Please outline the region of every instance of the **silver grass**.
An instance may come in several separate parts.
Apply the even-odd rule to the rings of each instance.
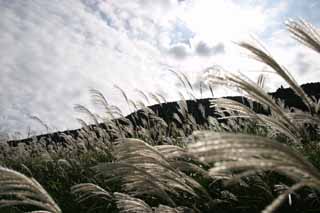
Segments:
[[[274,60],[270,54],[266,52],[254,45],[246,42],[241,42],[239,45],[252,53],[254,58],[259,61],[269,66],[274,70],[275,70],[277,74],[283,78],[290,86],[293,90],[302,100],[306,105],[311,113],[312,112],[314,111],[314,104],[312,100],[306,94],[286,68],[280,65]]]
[[[268,116],[266,116],[262,114],[258,114],[255,112],[250,108],[243,104],[233,100],[221,98],[213,100],[210,100],[211,104],[210,107],[214,107],[218,108],[218,112],[219,111],[227,112],[232,115],[226,116],[222,116],[223,119],[228,118],[245,118],[252,119],[258,121],[260,125],[268,126],[272,129],[281,133],[285,135],[297,144],[299,144],[300,140],[299,139],[299,131],[298,133],[293,129],[288,127],[288,123],[283,120],[278,118],[274,115]],[[293,120],[289,113],[284,114],[286,115],[289,120]],[[231,112],[237,112],[237,115],[235,115]],[[223,109],[225,110],[221,110],[221,108]]]
[[[256,112],[255,113],[252,109],[241,103],[240,102],[229,99],[223,98],[216,98],[218,99],[214,99],[210,100],[210,108],[215,108],[215,107],[220,109],[222,108],[226,109],[231,112],[234,111],[238,113],[239,113],[239,117],[246,117],[254,119],[258,119]],[[226,118],[228,117],[224,117],[222,118]]]
[[[114,88],[118,89],[121,93],[127,103],[128,103],[129,98],[128,97],[122,88],[117,85],[114,85]]]
[[[71,187],[71,192],[72,194],[77,195],[77,197],[76,201],[80,203],[92,198],[97,199],[104,199],[102,200],[110,201],[112,198],[112,194],[107,191],[99,186],[95,184],[91,183],[80,183],[82,184],[78,184]]]
[[[301,42],[301,43],[319,53],[320,53],[320,35],[319,30],[307,22],[303,20],[293,21],[295,20],[289,20],[286,24],[288,30],[297,41]]]
[[[178,123],[182,124],[183,123],[180,117],[176,112],[175,114],[174,112],[173,117],[177,122],[178,120]]]
[[[203,104],[199,103],[198,108],[200,112],[202,117],[205,118],[206,118],[206,116],[205,109]]]
[[[41,119],[37,116],[33,115],[29,115],[28,117],[33,120],[37,122],[45,128],[48,133],[49,131],[49,126]]]
[[[142,101],[138,100],[137,102],[136,100],[136,105],[141,109],[143,109],[147,107]]]
[[[185,118],[187,116],[188,112],[188,108],[187,103],[185,99],[183,99],[177,102],[177,103],[179,107],[177,108],[179,109],[177,109],[180,114]]]
[[[45,211],[53,213],[60,213],[61,211],[59,207],[46,191],[35,179],[27,177],[19,172],[6,168],[0,166],[0,208],[8,206],[12,207],[24,205],[30,205]]]
[[[134,101],[130,99],[129,102],[132,106],[133,106],[134,110],[138,110],[139,108],[138,107]]]
[[[150,104],[148,96],[141,90],[137,89],[134,90],[139,93],[146,101],[146,102]]]
[[[128,195],[126,194],[115,192],[114,195],[116,200],[117,208],[119,209],[120,213],[153,213],[153,211],[151,207],[146,203],[142,200]]]
[[[160,107],[162,105],[161,101],[156,94],[154,94],[150,92],[149,95],[152,99],[156,101],[158,105],[159,103]]]
[[[78,104],[77,103],[74,107],[74,109],[78,112],[83,113],[89,116],[90,120],[91,118],[93,122],[94,121],[95,124],[99,124],[99,123],[96,116],[87,108],[85,106]]]
[[[184,77],[181,76],[181,73],[178,72],[174,70],[170,69],[168,70],[171,72],[179,79],[180,83],[182,83],[183,87],[187,90],[187,87]]]
[[[300,140],[299,135],[300,137],[300,131],[298,134],[288,127],[283,121],[284,120],[277,119],[276,117],[272,116],[268,116],[260,114],[257,115],[262,124],[263,125],[268,126],[275,131],[283,134],[293,141],[296,145],[300,145]],[[288,117],[290,117],[289,115],[288,113]]]
[[[193,88],[191,83],[186,75],[182,72],[180,72],[180,74],[183,78],[185,82],[187,82],[188,85],[192,92],[193,90]]]
[[[176,204],[167,192],[171,191],[170,187],[166,186],[165,184],[161,182],[157,176],[159,174],[152,174],[142,169],[131,164],[125,163],[101,163],[94,167],[98,174],[105,176],[107,182],[116,180],[120,180],[122,183],[122,190],[134,196],[144,195],[153,196],[157,197],[163,200],[172,206],[176,206]]]
[[[294,111],[296,112],[288,113],[288,115],[290,118],[292,120],[297,123],[302,124],[307,123],[316,125],[320,124],[320,117],[307,113],[300,111]]]
[[[160,203],[159,207],[155,208],[154,209],[154,213],[181,213],[188,212],[192,213],[195,212],[191,209],[184,207],[179,207],[173,208],[168,206],[162,205]]]
[[[211,85],[209,85],[209,88],[212,98],[214,97],[213,88],[213,86]]]
[[[108,102],[102,93],[98,90],[94,89],[90,89],[89,91],[91,94],[92,99],[93,103],[98,104],[104,107],[106,107],[110,104]]]
[[[188,145],[189,152],[197,156],[206,163],[210,163],[214,166],[209,170],[209,174],[213,176],[223,174],[232,171],[249,171],[249,173],[243,172],[240,174],[251,174],[250,171],[269,170],[275,171],[286,175],[296,181],[298,181],[298,184],[293,186],[266,208],[265,212],[273,212],[283,201],[288,193],[304,186],[320,187],[320,172],[297,152],[285,145],[264,137],[250,135],[226,133],[215,133],[207,131],[194,132],[194,143]]]
[[[266,79],[265,75],[261,74],[258,76],[257,83],[257,85],[262,88],[264,88],[265,83]]]
[[[161,98],[163,103],[167,103],[167,101],[165,97],[165,96],[160,93],[154,93],[160,98]]]
[[[117,160],[113,163],[108,163],[100,164],[94,168],[101,174],[110,178],[113,178],[121,181],[122,183],[123,190],[133,195],[150,194],[165,200],[171,205],[175,206],[175,202],[170,198],[169,193],[178,196],[183,192],[195,197],[202,195],[209,196],[200,184],[194,181],[185,174],[174,167],[170,163],[157,149],[138,139],[126,139],[119,142],[114,148],[114,155]],[[200,195],[196,193],[200,191]]]
[[[248,98],[253,100],[265,106],[270,107],[271,112],[273,116],[274,116],[289,129],[297,135],[298,141],[301,136],[299,132],[299,128],[291,121],[286,112],[285,109],[280,106],[273,100],[271,96],[267,93],[255,83],[249,79],[243,76],[239,76],[235,74],[225,71],[224,75],[220,75],[222,74],[220,69],[218,69],[216,74],[208,74],[207,80],[212,83],[219,83],[225,85],[234,87],[247,93],[243,94]]]
[[[291,176],[295,174],[291,172],[296,172],[305,176],[312,178],[318,182],[320,179],[320,173],[307,161],[298,153],[285,145],[264,137],[243,134],[221,133],[213,133],[208,131],[194,132],[195,141],[199,141],[188,145],[189,152],[197,155],[206,162],[216,162],[217,167],[213,167],[212,174],[216,171],[225,171],[231,168],[243,167],[244,168],[262,168],[273,169],[282,171],[288,170]]]
[[[207,167],[208,165],[202,162],[197,158],[193,155],[187,152],[186,149],[177,146],[171,145],[162,145],[154,147],[169,161],[172,166],[184,172],[201,174],[203,176],[209,178],[208,172],[205,169],[201,168],[205,166]]]

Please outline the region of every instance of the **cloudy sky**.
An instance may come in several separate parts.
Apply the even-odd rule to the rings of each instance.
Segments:
[[[88,90],[92,88],[100,90],[109,102],[118,106],[126,113],[129,111],[124,99],[114,85],[121,87],[132,100],[144,100],[135,88],[148,93],[160,93],[168,100],[179,100],[179,91],[184,92],[176,76],[168,70],[174,70],[185,73],[196,86],[206,68],[213,65],[219,65],[228,70],[239,71],[255,79],[259,73],[255,71],[265,68],[248,58],[247,53],[236,46],[234,42],[258,39],[280,63],[286,66],[300,83],[320,81],[320,62],[316,54],[295,42],[285,30],[284,22],[290,18],[303,18],[316,26],[320,26],[320,2],[316,0],[301,1],[293,0],[214,0],[62,0],[0,0],[0,134],[20,132],[23,136],[30,129],[39,133],[46,132],[45,128],[29,117],[36,116],[49,126],[50,131],[70,129],[80,127],[75,118],[80,117],[86,120],[85,116],[75,112],[73,108],[75,104],[82,104],[95,111],[95,107],[91,104]],[[272,91],[284,82],[270,74],[267,79],[267,87]],[[215,96],[229,95],[226,91],[217,88]]]

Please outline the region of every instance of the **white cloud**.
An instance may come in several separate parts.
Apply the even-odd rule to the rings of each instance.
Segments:
[[[161,91],[168,94],[168,99],[179,98],[174,90],[176,79],[167,71],[168,67],[187,73],[192,81],[197,81],[200,71],[213,64],[219,64],[231,70],[257,69],[261,66],[240,55],[232,41],[240,41],[251,33],[261,36],[270,35],[270,30],[278,26],[278,16],[287,9],[287,3],[274,4],[270,6],[266,4],[240,4],[230,0],[225,1],[187,0],[183,1],[173,0],[116,0],[70,0],[60,1],[56,0],[46,1],[39,0],[27,1],[13,0],[9,1],[0,1],[0,68],[0,132],[25,131],[29,125],[36,126],[26,115],[35,114],[50,126],[56,126],[58,130],[77,127],[74,117],[73,104],[89,105],[88,89],[93,87],[102,91],[110,102],[121,107],[127,112],[127,108],[123,99],[113,85],[117,84],[125,90],[130,98],[137,100],[138,96],[134,91],[135,87],[147,92]],[[300,62],[292,66],[298,66],[304,63],[311,63],[314,57],[295,48],[294,54],[305,54]],[[294,63],[295,55],[293,54],[290,59],[286,56],[287,64]],[[275,53],[284,54],[277,47],[271,46]],[[312,65],[311,71],[318,67]]]
[[[26,114],[36,114],[51,126],[57,126],[61,129],[65,127],[72,128],[76,126],[72,106],[78,103],[86,105],[89,103],[87,90],[91,87],[99,89],[113,102],[119,105],[123,102],[121,97],[112,88],[113,84],[118,84],[127,91],[141,86],[141,82],[145,81],[144,88],[152,91],[154,87],[151,78],[161,71],[157,66],[160,53],[156,46],[150,41],[154,38],[156,29],[152,29],[153,23],[145,33],[143,28],[148,20],[137,17],[137,21],[129,24],[137,29],[127,29],[127,20],[133,16],[129,14],[127,19],[123,14],[127,11],[99,1],[75,1],[54,1],[44,2],[40,0],[24,2],[18,1],[1,2],[0,9],[1,18],[0,25],[2,32],[0,39],[0,65],[2,70],[0,79],[1,115],[8,115],[2,126],[8,125],[7,130],[16,130],[24,132],[28,125],[34,125],[26,118]],[[136,36],[134,32],[147,35],[144,40]]]

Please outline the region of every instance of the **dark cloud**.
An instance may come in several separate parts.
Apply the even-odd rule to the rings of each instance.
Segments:
[[[189,55],[188,50],[186,46],[187,45],[181,44],[179,44],[174,46],[169,49],[169,54],[173,56],[175,59],[182,60],[184,59]]]
[[[225,48],[223,43],[218,43],[218,44],[214,46],[210,46],[204,42],[202,41],[198,43],[195,49],[195,51],[198,55],[203,56],[210,56],[223,53],[225,52]]]

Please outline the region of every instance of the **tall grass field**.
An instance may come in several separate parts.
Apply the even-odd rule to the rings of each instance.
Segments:
[[[303,104],[304,110],[287,106],[267,93],[264,88],[265,79],[262,73],[256,82],[243,75],[232,73],[217,67],[211,67],[206,74],[204,83],[210,87],[218,85],[235,89],[242,92],[247,104],[227,98],[210,99],[211,110],[215,110],[217,116],[206,116],[202,107],[204,122],[199,123],[188,107],[187,101],[182,99],[178,103],[178,108],[169,121],[165,119],[142,102],[134,102],[119,88],[128,104],[136,110],[129,119],[123,115],[118,107],[109,105],[102,93],[96,90],[90,91],[96,104],[103,106],[106,113],[98,116],[89,111],[85,106],[77,105],[76,110],[83,112],[91,118],[94,124],[90,125],[79,119],[83,126],[76,135],[61,133],[59,137],[44,138],[34,137],[26,141],[9,141],[0,143],[0,212],[16,213],[21,212],[47,213],[74,212],[168,213],[237,212],[243,213],[252,212],[320,212],[320,118],[319,114],[320,103],[317,97],[312,97],[305,92],[286,68],[282,66],[263,48],[247,42],[237,44],[246,50],[255,59],[269,67],[287,83]],[[307,48],[320,53],[320,32],[306,21],[298,20],[286,22],[287,29],[295,39]],[[185,74],[174,72],[186,88],[193,89]],[[153,97],[160,105],[166,102],[165,98],[153,93]],[[138,91],[147,98],[143,91]]]

